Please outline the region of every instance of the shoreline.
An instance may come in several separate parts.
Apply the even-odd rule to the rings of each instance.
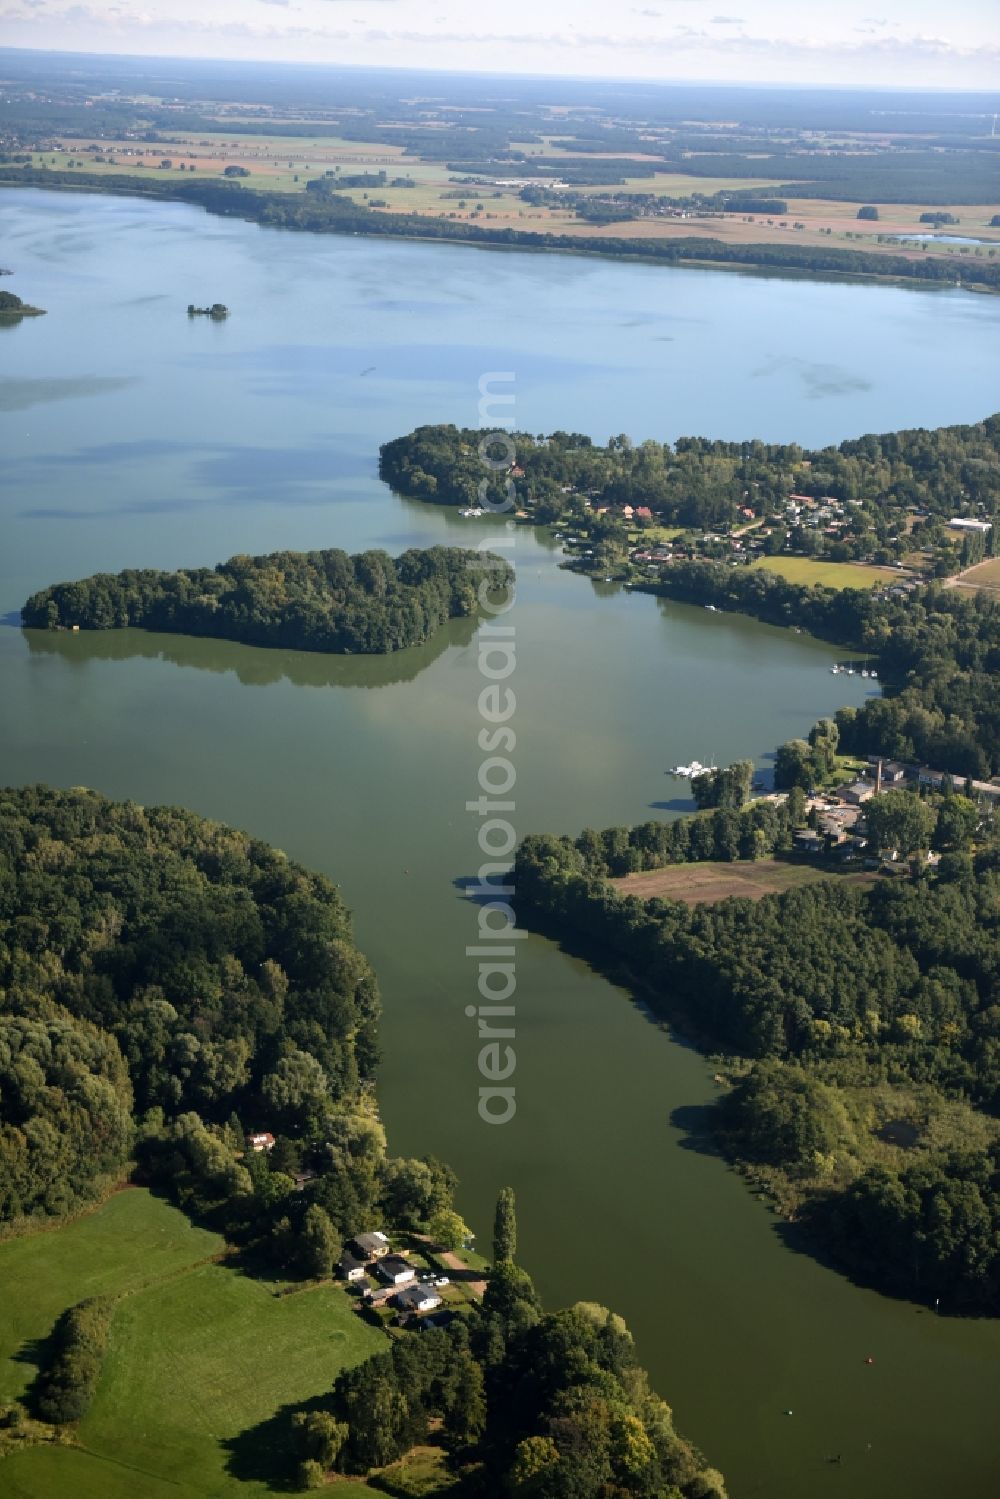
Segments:
[[[91,180],[68,182],[20,182],[0,174],[0,190],[14,188],[64,193],[78,193],[183,204],[217,217],[237,218],[261,228],[358,238],[451,245],[480,250],[573,256],[612,262],[750,274],[771,279],[790,279],[928,290],[961,290],[987,295],[1000,295],[1000,284],[992,286],[980,281],[911,275],[895,270],[887,272],[774,264],[762,258],[716,259],[700,254],[657,254],[637,248],[635,252],[602,248],[598,239],[576,246],[546,244],[529,231],[511,231],[523,237],[511,243],[474,236],[358,228],[353,218],[339,228],[334,218],[323,225],[271,223],[234,204],[220,209],[177,192],[152,190],[137,180],[134,186],[113,186]],[[745,249],[785,249],[780,241],[760,240],[746,244]],[[879,250],[843,250],[843,254],[881,255]],[[444,221],[428,219],[415,221],[432,226]],[[703,247],[706,236],[690,236]],[[682,239],[662,243],[683,244]]]

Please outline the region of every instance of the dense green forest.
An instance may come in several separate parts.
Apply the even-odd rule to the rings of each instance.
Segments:
[[[685,436],[672,443],[615,436],[603,447],[581,433],[555,432],[544,438],[518,432],[510,435],[520,470],[515,492],[536,519],[547,523],[569,515],[580,519],[582,499],[589,498],[595,506],[646,506],[662,523],[697,527],[732,526],[748,506],[759,519],[783,514],[791,494],[831,498],[848,503],[853,513],[841,544],[844,560],[885,545],[907,525],[908,510],[919,511],[905,545],[934,545],[942,521],[956,515],[1000,512],[1000,414],[975,424],[864,435],[820,450],[750,439],[738,443]],[[482,432],[445,424],[424,426],[381,446],[381,476],[406,496],[451,505],[474,504],[484,468],[478,454]],[[497,474],[488,489],[492,500],[501,498],[508,475]]]
[[[458,548],[410,549],[395,560],[379,550],[351,556],[341,550],[234,557],[214,568],[176,571],[132,570],[52,586],[33,595],[20,612],[24,626],[45,629],[112,629],[130,627],[235,640],[254,645],[340,653],[385,653],[425,642],[450,618],[474,615],[482,589],[502,590],[512,575],[508,564],[494,553],[474,553]]]
[[[959,274],[966,285],[993,291],[1000,289],[1000,264],[979,259],[926,254],[922,258],[880,251],[763,242],[731,243],[702,235],[662,240],[603,237],[589,245],[574,234],[544,233],[410,214],[378,211],[340,195],[262,193],[233,181],[138,180],[135,176],[111,173],[100,174],[24,166],[9,162],[0,166],[0,184],[84,190],[185,201],[222,215],[239,217],[268,226],[309,231],[459,241],[473,244],[627,258],[665,264],[697,263],[836,276],[880,277],[951,286]],[[952,195],[939,201],[955,201]]]
[[[515,878],[520,919],[555,936],[637,991],[656,1013],[677,1022],[707,1047],[727,1052],[736,1084],[715,1109],[715,1130],[730,1155],[771,1179],[779,1198],[852,1273],[886,1291],[1000,1313],[1000,1005],[1000,851],[991,842],[970,855],[967,832],[933,874],[863,888],[829,880],[755,902],[739,898],[699,907],[626,896],[607,883],[607,874],[656,861],[651,826],[571,839],[530,835],[519,849]],[[688,824],[687,848],[694,846],[695,829],[736,813],[717,812]],[[663,829],[666,859],[684,835]],[[920,806],[911,792],[894,794]]]
[[[31,788],[0,791],[0,1224],[64,1213],[95,1199],[108,1181],[121,1175],[135,1145],[151,1159],[186,1156],[188,1177],[211,1182],[217,1196],[252,1190],[229,1119],[262,1120],[304,1146],[349,1131],[377,1057],[378,992],[371,971],[353,944],[348,914],[335,887],[254,839],[183,811],[112,803],[92,792]]]
[[[454,1174],[440,1161],[388,1157],[372,1094],[378,1000],[374,977],[352,940],[349,918],[335,886],[249,836],[180,810],[114,803],[88,790],[0,790],[0,1232],[15,1232],[86,1207],[133,1168],[255,1262],[262,1259],[291,1278],[328,1278],[348,1237],[388,1222],[398,1234],[453,1221]],[[337,1380],[329,1402],[281,1412],[237,1442],[233,1471],[257,1480],[262,1451],[287,1451],[302,1488],[321,1486],[330,1467],[357,1474],[391,1462],[433,1434],[446,1456],[441,1490],[483,1499],[508,1491],[558,1499],[602,1499],[611,1493],[643,1499],[724,1499],[724,1481],[674,1429],[670,1409],[649,1388],[621,1319],[589,1304],[546,1316],[527,1274],[513,1264],[516,1241],[512,1194],[505,1192],[498,1215],[493,1268],[484,1304],[465,1303],[446,1329],[418,1328]],[[32,1414],[58,1427],[81,1418],[94,1395],[113,1328],[114,1297],[96,1297],[70,1306],[56,1322],[27,1402]],[[254,1153],[246,1135],[265,1128],[277,1138],[269,1151]]]
[[[494,1499],[501,1493],[539,1499],[626,1499],[724,1499],[724,1480],[675,1430],[670,1408],[651,1390],[623,1321],[592,1302],[546,1314],[529,1275],[514,1261],[512,1193],[507,1192],[506,1236],[498,1213],[493,1267],[481,1309],[392,1342],[385,1352],[339,1375],[327,1400],[284,1413],[259,1435],[295,1460],[302,1488],[319,1487],[329,1468],[356,1475],[391,1464],[412,1448],[430,1441],[443,1445],[456,1499]]]

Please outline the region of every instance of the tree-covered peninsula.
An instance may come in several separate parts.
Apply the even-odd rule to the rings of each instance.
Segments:
[[[320,1488],[337,1472],[363,1476],[416,1454],[424,1472],[420,1493],[491,1499],[500,1492],[545,1498],[724,1499],[724,1480],[674,1428],[670,1408],[652,1391],[622,1320],[591,1303],[548,1314],[516,1256],[513,1196],[505,1192],[491,1266],[466,1272],[437,1327],[384,1305],[395,1280],[409,1281],[416,1303],[442,1304],[415,1267],[468,1233],[452,1206],[456,1177],[442,1161],[389,1156],[373,1095],[379,993],[336,886],[246,834],[178,809],[112,802],[89,790],[0,789],[0,1240],[51,1230],[0,1250],[36,1246],[44,1258],[62,1232],[57,1220],[84,1213],[128,1179],[144,1183],[192,1217],[212,1259],[188,1266],[184,1285],[213,1323],[186,1367],[215,1388],[232,1357],[231,1419],[247,1421],[230,1448],[230,1477],[278,1488]],[[134,1192],[117,1221],[145,1223],[139,1299],[108,1241],[96,1293],[78,1299],[43,1276],[23,1294],[42,1299],[44,1333],[23,1358],[38,1370],[22,1397],[0,1406],[0,1457],[35,1445],[77,1446],[76,1430],[126,1357],[163,1365],[162,1323],[154,1341],[135,1301],[149,1310],[186,1266],[171,1266],[168,1236],[179,1237],[175,1211]],[[299,1320],[292,1372],[283,1383],[281,1364],[266,1371],[275,1404],[241,1403],[247,1347],[266,1354],[283,1312]],[[351,1250],[386,1244],[393,1237],[382,1312],[363,1298]],[[128,1390],[119,1419],[143,1421],[143,1391]]]
[[[22,623],[29,628],[106,630],[129,627],[227,639],[253,645],[335,653],[382,654],[425,642],[450,618],[474,615],[482,592],[504,590],[512,575],[509,565],[497,555],[438,546],[427,549],[410,549],[395,559],[376,549],[352,556],[338,549],[302,553],[282,552],[258,556],[237,555],[216,567],[174,571],[130,570],[55,585],[32,595],[21,611]]]
[[[9,321],[15,321],[27,316],[38,316],[43,315],[44,309],[37,308],[26,303],[18,296],[10,292],[0,291],[0,320]]]
[[[113,803],[88,790],[0,790],[0,1226],[76,1210],[123,1173],[133,1151],[170,1163],[171,1189],[203,1207],[252,1188],[225,1122],[233,1116],[268,1119],[298,1140],[344,1139],[369,1126],[362,1092],[375,1064],[378,993],[372,972],[352,941],[350,918],[335,887],[255,839],[182,810]]]
[[[673,442],[635,441],[623,433],[602,446],[582,433],[558,431],[542,437],[520,432],[510,434],[509,467],[494,470],[486,491],[493,503],[502,500],[512,479],[518,503],[536,522],[583,521],[599,532],[621,518],[625,507],[648,512],[647,521],[672,526],[724,529],[786,516],[789,500],[835,499],[849,509],[837,541],[844,561],[889,544],[891,538],[905,533],[907,547],[934,541],[942,520],[958,515],[991,517],[1000,507],[1000,413],[973,424],[865,435],[820,449],[751,439],[730,442],[688,435]],[[381,477],[406,497],[452,506],[476,505],[483,477],[479,430],[441,424],[423,426],[380,447]]]
[[[974,805],[956,794],[930,806],[908,791],[883,796],[885,818],[908,805],[923,816],[917,838],[944,850],[936,869],[866,884],[831,877],[758,900],[731,897],[712,905],[641,896],[611,883],[611,876],[693,860],[759,858],[770,849],[789,850],[796,803],[721,807],[693,818],[566,837],[529,835],[519,850],[514,880],[520,920],[552,936],[637,993],[656,1015],[679,1025],[709,1050],[725,1054],[717,1065],[733,1084],[713,1109],[715,1137],[842,1266],[879,1289],[943,1306],[1000,1314],[1000,866],[1000,845],[977,826]]]

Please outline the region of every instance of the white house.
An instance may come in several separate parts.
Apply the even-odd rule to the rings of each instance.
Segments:
[[[396,1297],[396,1305],[401,1311],[423,1313],[434,1310],[442,1304],[442,1297],[428,1287],[414,1284],[405,1287]]]
[[[388,1284],[398,1286],[407,1284],[415,1280],[416,1273],[413,1267],[403,1258],[397,1255],[389,1255],[379,1260],[376,1265],[376,1272],[380,1278]]]
[[[358,1259],[349,1253],[345,1253],[338,1265],[338,1272],[347,1282],[356,1283],[365,1278],[366,1268],[366,1262]]]

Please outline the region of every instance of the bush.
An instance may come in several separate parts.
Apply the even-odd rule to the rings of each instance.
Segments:
[[[48,1368],[40,1375],[35,1400],[38,1415],[44,1420],[58,1424],[79,1420],[89,1408],[99,1380],[107,1347],[115,1300],[111,1297],[98,1297],[83,1301],[65,1311],[56,1323],[52,1340],[53,1357]]]

